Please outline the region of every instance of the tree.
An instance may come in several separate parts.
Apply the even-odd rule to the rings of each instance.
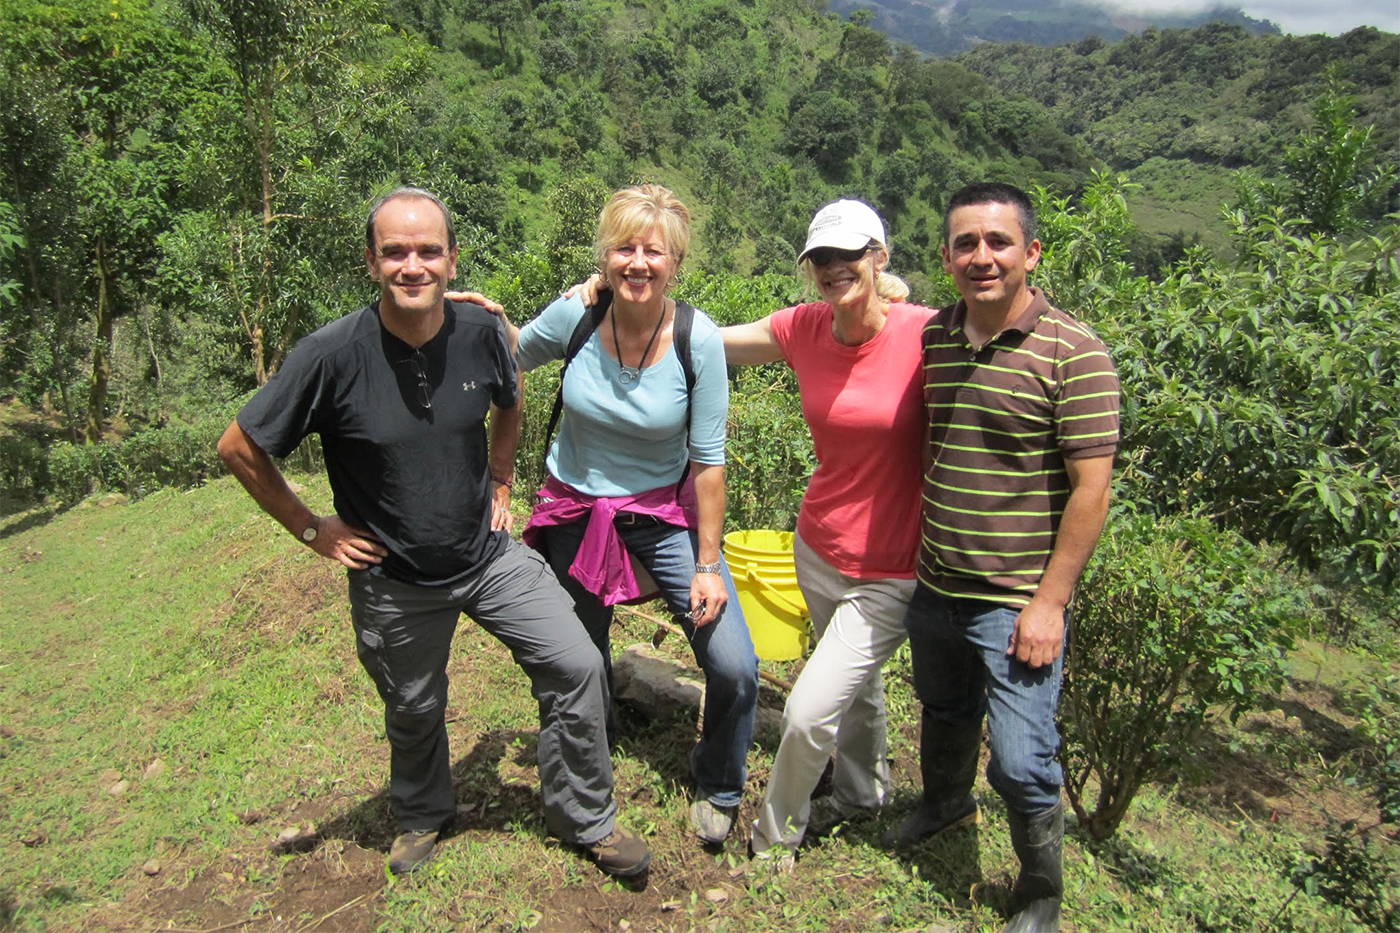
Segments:
[[[843,29],[840,51],[841,64],[849,68],[868,68],[886,62],[890,57],[890,48],[889,39],[882,33],[868,25],[874,19],[874,14],[863,9],[852,13],[851,24]]]
[[[30,220],[31,313],[47,301],[44,332],[48,337],[49,381],[59,385],[71,421],[74,414],[65,385],[84,344],[92,349],[84,434],[90,444],[101,437],[105,422],[114,321],[136,308],[155,263],[155,232],[165,225],[175,182],[174,158],[169,144],[190,78],[199,70],[197,49],[160,22],[148,6],[131,2],[114,11],[110,3],[85,0],[64,6],[32,3],[8,7],[5,26],[7,68],[47,112],[27,134],[32,142],[21,165],[11,161],[10,184]],[[4,107],[9,114],[33,109],[33,103],[12,99]],[[57,95],[64,105],[50,108],[44,98]],[[93,327],[81,341],[78,331],[84,321]],[[49,281],[49,289],[39,290],[37,276]]]
[[[207,195],[202,218],[185,217],[165,241],[166,281],[177,288],[182,275],[211,281],[217,292],[195,298],[209,313],[231,315],[244,336],[256,384],[265,384],[299,335],[359,300],[341,285],[353,250],[353,232],[371,183],[384,176],[395,178],[417,167],[401,160],[407,97],[426,80],[429,48],[415,39],[404,39],[392,57],[374,52],[373,42],[388,39],[378,0],[185,0],[191,19],[210,41],[228,78],[227,93],[207,96],[199,103],[187,172]]]
[[[790,119],[784,138],[787,151],[808,156],[822,169],[837,175],[843,174],[846,162],[858,151],[863,138],[859,110],[853,103],[828,91],[822,90],[810,94]]]
[[[1178,761],[1215,709],[1225,706],[1233,717],[1259,703],[1266,692],[1282,686],[1290,643],[1285,622],[1296,609],[1282,583],[1253,548],[1233,533],[1218,531],[1205,519],[1135,515],[1120,510],[1114,514],[1075,594],[1074,636],[1067,645],[1061,718],[1065,741],[1060,757],[1064,765],[1066,794],[1082,825],[1096,841],[1112,837],[1139,788]]]
[[[1283,166],[1292,187],[1285,199],[1296,215],[1307,219],[1310,231],[1325,234],[1344,233],[1357,226],[1368,203],[1386,195],[1397,176],[1395,165],[1375,165],[1380,146],[1374,134],[1375,126],[1358,126],[1355,98],[1343,91],[1341,83],[1333,77],[1322,95],[1314,103],[1312,127],[1284,149]]]
[[[593,246],[599,215],[611,192],[601,180],[593,176],[581,175],[567,179],[550,193],[546,202],[551,222],[545,238],[544,253],[552,275],[552,288],[557,288],[582,280],[598,268]],[[544,304],[525,309],[530,314],[543,308]]]
[[[508,56],[507,35],[512,29],[529,20],[531,16],[529,6],[522,0],[469,0],[464,9],[464,17],[469,21],[481,22],[492,30],[496,37],[502,62],[506,61]]]

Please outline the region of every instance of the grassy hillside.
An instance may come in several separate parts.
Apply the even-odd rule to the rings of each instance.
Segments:
[[[458,825],[430,870],[412,880],[388,881],[381,866],[392,835],[385,798],[386,758],[380,705],[354,657],[340,574],[278,531],[227,478],[189,493],[159,492],[130,505],[115,496],[57,515],[11,516],[0,530],[0,669],[0,930],[235,929],[277,930],[613,929],[654,930],[914,930],[943,922],[962,930],[996,930],[1014,866],[1000,803],[979,780],[986,823],[897,860],[878,848],[879,833],[899,819],[916,796],[915,716],[905,658],[896,659],[888,679],[897,795],[879,819],[852,824],[805,850],[792,876],[746,875],[744,838],[774,750],[770,733],[750,753],[751,782],[739,831],[723,849],[705,850],[687,836],[684,754],[695,722],[626,716],[615,762],[624,821],[650,838],[654,868],[635,885],[612,882],[545,835],[534,774],[535,711],[525,682],[499,646],[465,621],[454,649],[449,714],[457,780]],[[1067,930],[1361,930],[1357,917],[1314,893],[1294,893],[1288,875],[1341,819],[1371,820],[1375,801],[1354,784],[1365,685],[1400,673],[1400,666],[1309,643],[1296,660],[1290,687],[1235,727],[1213,723],[1175,779],[1141,793],[1118,838],[1093,848],[1072,828],[1067,848]],[[614,635],[620,646],[651,638],[652,624],[631,615]],[[314,507],[329,499],[321,477],[300,477]],[[770,672],[791,678],[797,665],[764,664]],[[782,702],[765,688],[765,706]],[[683,657],[672,638],[662,648]]]

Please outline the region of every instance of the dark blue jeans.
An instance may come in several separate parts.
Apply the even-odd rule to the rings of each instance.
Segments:
[[[916,589],[904,621],[909,634],[915,689],[922,704],[924,718],[954,727],[980,721],[986,716],[991,749],[987,780],[1012,810],[1025,814],[1042,812],[1059,802],[1063,774],[1056,756],[1060,744],[1055,719],[1061,684],[1063,654],[1051,665],[1033,669],[1006,653],[1019,609],[984,600],[944,598],[921,584]]]
[[[690,588],[696,562],[696,537],[684,528],[645,519],[633,525],[617,526],[628,550],[652,574],[670,610],[682,624],[706,681],[705,700],[701,738],[689,757],[698,791],[718,807],[734,807],[740,804],[746,780],[746,760],[754,728],[758,690],[758,662],[727,564],[721,569],[729,599],[717,620],[697,629],[689,619]],[[543,542],[551,565],[574,602],[574,609],[604,659],[611,692],[611,651],[609,631],[614,613],[567,572],[582,542],[586,521],[544,528]]]

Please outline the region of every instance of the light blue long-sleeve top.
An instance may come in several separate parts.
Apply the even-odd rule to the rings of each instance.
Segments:
[[[621,367],[603,348],[600,332],[595,330],[568,367],[563,386],[563,412],[558,433],[545,459],[549,473],[571,486],[594,497],[633,495],[679,481],[688,461],[700,464],[723,464],[728,398],[728,386],[722,338],[714,322],[697,308],[691,334],[691,358],[695,374],[690,435],[687,443],[685,376],[674,346],[628,385],[618,379]],[[521,330],[517,357],[524,372],[564,357],[568,341],[585,308],[580,298],[557,299]]]

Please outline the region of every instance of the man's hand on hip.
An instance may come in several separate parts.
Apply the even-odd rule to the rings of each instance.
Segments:
[[[492,480],[492,499],[491,530],[511,532],[513,526],[513,516],[510,509],[510,502],[511,486],[496,480]]]
[[[1056,604],[1051,600],[1036,596],[1018,615],[1007,652],[1029,667],[1036,668],[1052,664],[1062,651],[1065,627],[1064,607]]]
[[[331,514],[317,519],[317,537],[309,546],[322,556],[339,562],[350,569],[362,570],[379,563],[388,552],[380,540],[370,532],[350,526],[337,515]]]

